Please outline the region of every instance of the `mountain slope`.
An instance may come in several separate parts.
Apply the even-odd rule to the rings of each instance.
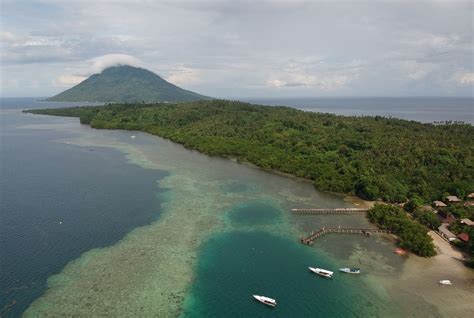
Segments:
[[[49,101],[89,102],[172,102],[202,100],[211,98],[178,87],[168,82],[152,72],[147,70],[126,65],[108,67],[99,74],[94,74],[87,79],[73,87],[57,95],[47,99]]]

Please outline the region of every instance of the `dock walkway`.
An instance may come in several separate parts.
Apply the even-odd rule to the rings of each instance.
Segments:
[[[390,231],[378,229],[366,229],[344,228],[327,228],[323,227],[322,229],[316,232],[311,233],[310,235],[306,237],[302,237],[300,240],[301,243],[308,245],[312,245],[314,240],[319,237],[325,234],[330,233],[356,234],[362,234],[368,236],[369,236],[373,233],[381,233],[388,234],[392,232]]]
[[[369,209],[363,208],[319,208],[315,209],[309,208],[295,208],[290,210],[296,214],[350,214],[363,213],[365,214],[368,210]]]

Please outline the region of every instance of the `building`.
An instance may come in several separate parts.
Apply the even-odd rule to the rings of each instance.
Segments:
[[[444,202],[440,201],[434,201],[433,204],[435,207],[445,207],[447,206]]]
[[[461,240],[465,242],[468,242],[469,240],[469,236],[468,234],[463,232],[464,233],[460,233],[457,237]]]
[[[453,203],[461,202],[462,200],[460,199],[456,196],[447,196],[446,199],[448,202]]]
[[[472,199],[470,200],[474,199],[474,193],[469,193],[471,194],[467,195],[468,199]]]
[[[474,222],[469,219],[465,218],[460,220],[462,224],[464,224],[470,226],[474,226]]]
[[[443,237],[449,241],[455,241],[457,238],[455,234],[454,234],[447,228],[448,224],[444,223],[438,228],[438,230],[442,237]]]
[[[456,218],[451,214],[447,215],[446,217],[442,217],[442,216],[438,214],[438,218],[439,218],[441,222],[446,224],[449,225],[456,221]]]

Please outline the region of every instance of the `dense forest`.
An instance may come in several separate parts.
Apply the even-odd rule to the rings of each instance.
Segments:
[[[428,229],[411,218],[408,215],[403,209],[393,205],[387,205],[377,204],[367,212],[367,216],[370,221],[376,224],[383,229],[390,230],[400,238],[400,246],[420,256],[428,257],[436,255],[432,239],[427,233]]]
[[[292,108],[263,106],[233,101],[212,100],[177,104],[109,104],[105,106],[36,110],[29,112],[40,114],[80,117],[81,123],[88,124],[95,128],[140,130],[164,137],[210,155],[236,158],[241,161],[250,162],[263,168],[276,170],[312,180],[317,189],[352,194],[369,200],[380,199],[390,202],[403,202],[412,197],[420,198],[424,202],[444,198],[448,193],[463,198],[474,189],[474,127],[468,124],[424,124],[416,122],[382,117],[351,117],[301,111]]]

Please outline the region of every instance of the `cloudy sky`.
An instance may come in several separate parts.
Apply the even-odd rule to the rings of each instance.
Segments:
[[[76,84],[88,76],[116,63],[136,65],[150,69],[175,84],[204,94],[219,97],[361,96],[472,96],[474,88],[473,15],[473,1],[304,1],[212,0],[190,1],[168,0],[158,1],[135,0],[125,1],[20,1],[0,0],[1,8],[0,48],[1,52],[1,96],[50,96]]]

